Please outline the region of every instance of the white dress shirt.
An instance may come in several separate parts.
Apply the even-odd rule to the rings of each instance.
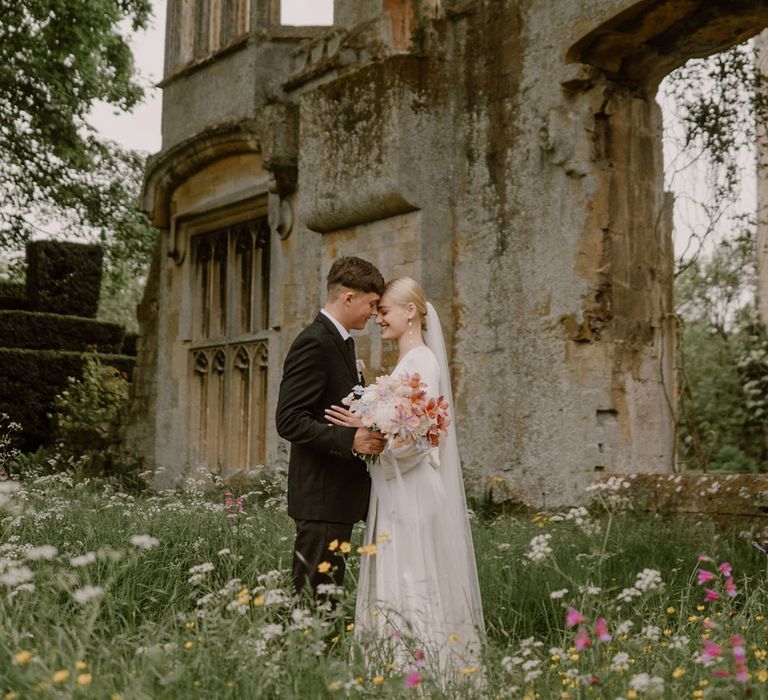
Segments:
[[[319,311],[328,318],[329,318],[341,335],[343,340],[346,341],[347,338],[351,337],[351,335],[345,327],[335,318],[323,308]]]

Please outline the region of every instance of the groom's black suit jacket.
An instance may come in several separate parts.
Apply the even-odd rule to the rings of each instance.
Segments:
[[[333,404],[338,405],[358,382],[357,370],[351,353],[333,323],[322,313],[295,338],[285,360],[276,413],[277,434],[291,442],[288,482],[288,513],[293,519],[346,523],[352,523],[365,518],[370,494],[370,479],[363,461],[351,453],[356,429],[329,425],[324,417],[324,410]]]

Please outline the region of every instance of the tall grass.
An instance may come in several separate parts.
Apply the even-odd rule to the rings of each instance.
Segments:
[[[27,474],[17,491],[0,481],[0,698],[215,698],[436,697],[642,697],[660,691],[668,697],[766,697],[766,557],[750,547],[748,532],[718,531],[709,523],[656,517],[611,509],[598,515],[584,511],[475,518],[473,528],[488,634],[484,668],[467,670],[464,681],[448,684],[419,667],[416,687],[405,687],[406,670],[381,657],[361,655],[351,628],[358,557],[353,544],[345,595],[336,609],[324,610],[291,595],[288,577],[294,526],[285,513],[283,496],[257,491],[242,494],[243,512],[227,506],[223,493],[126,491],[110,480]],[[738,595],[703,605],[695,570],[727,560],[733,566]],[[743,634],[748,646],[749,680],[712,674],[730,664],[730,638]],[[575,608],[585,619],[581,626],[591,645],[576,651],[574,629],[565,628],[565,607]],[[616,597],[634,586],[644,568],[658,571],[662,584],[652,582],[626,603]],[[724,640],[722,657],[701,660],[703,636]],[[593,625],[604,616],[612,640],[598,641]],[[550,536],[536,552],[530,541],[543,534]],[[624,670],[614,657],[625,652],[631,660]],[[716,559],[714,564],[697,562],[700,553]]]

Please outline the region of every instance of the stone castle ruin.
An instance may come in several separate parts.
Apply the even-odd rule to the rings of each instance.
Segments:
[[[324,302],[324,276],[335,257],[352,253],[373,261],[387,278],[405,274],[418,278],[440,313],[450,347],[462,455],[468,482],[478,488],[492,481],[499,496],[550,506],[578,500],[584,486],[602,472],[671,472],[675,464],[672,200],[663,188],[660,110],[653,97],[662,78],[690,58],[716,53],[759,33],[768,23],[767,0],[335,0],[334,27],[281,27],[279,0],[169,0],[163,110],[163,149],[148,162],[142,204],[160,233],[140,314],[141,335],[127,438],[129,447],[172,475],[197,464],[229,473],[286,460],[287,446],[277,437],[273,417],[283,358],[292,340]],[[356,344],[371,377],[393,366],[395,355],[371,326]]]

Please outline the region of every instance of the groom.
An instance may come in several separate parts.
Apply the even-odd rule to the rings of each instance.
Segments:
[[[277,434],[291,443],[288,480],[288,513],[295,521],[297,530],[293,561],[293,583],[299,593],[308,582],[314,593],[320,583],[343,584],[345,558],[336,556],[328,549],[328,543],[349,541],[354,523],[365,518],[370,494],[370,480],[364,462],[354,454],[379,454],[386,444],[382,436],[367,429],[329,425],[324,417],[325,408],[339,403],[359,382],[353,340],[348,331],[363,329],[371,316],[376,314],[377,304],[384,287],[383,277],[374,265],[357,257],[343,257],[334,262],[327,276],[328,301],[313,322],[296,337],[285,360],[276,413]],[[330,562],[335,569],[326,573],[323,562]]]

